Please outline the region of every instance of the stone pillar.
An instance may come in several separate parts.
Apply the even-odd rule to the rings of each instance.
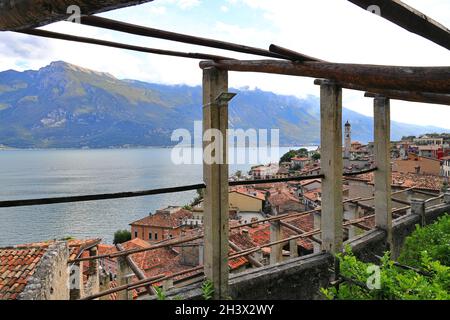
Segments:
[[[315,212],[313,213],[314,225],[314,230],[322,228],[321,227],[321,212]],[[313,253],[317,253],[321,252],[321,245],[318,243],[314,241],[313,242]],[[322,239],[321,235],[320,234],[316,236],[317,238]]]
[[[446,204],[450,204],[450,193],[448,190],[446,193],[445,191],[444,197],[444,201]]]
[[[106,291],[110,289],[110,284],[111,280],[110,278],[110,274],[103,270],[103,271],[100,275],[100,282],[99,291],[102,292]],[[106,295],[99,298],[99,300],[110,300],[110,299],[109,295]]]
[[[290,255],[291,258],[295,258],[298,257],[298,248],[297,239],[294,239],[289,241]]]
[[[406,192],[406,201],[409,201],[407,202],[411,203],[413,198],[414,192],[413,190],[409,190],[407,191]],[[408,209],[407,212],[407,214],[411,214],[412,213],[411,209]]]
[[[375,223],[377,227],[385,231],[387,236],[386,243],[389,248],[392,246],[392,194],[391,189],[392,179],[390,149],[391,145],[390,138],[390,99],[383,97],[376,97],[374,100],[374,143],[375,165],[379,169],[374,173],[375,195]]]
[[[282,262],[282,244],[279,244],[271,246],[270,257],[270,265],[275,264],[281,262]],[[271,222],[270,223],[270,242],[273,242],[281,240],[281,226],[280,221],[273,221]]]
[[[425,201],[422,199],[412,199],[411,202],[411,210],[412,214],[415,214],[420,216],[421,221],[421,225],[424,226],[426,225],[425,214]]]
[[[350,203],[350,202],[346,205],[348,206],[347,217],[348,220],[353,220],[359,218],[359,207],[357,203]],[[351,226],[348,226],[348,238],[351,239],[355,237],[357,228],[353,225],[349,225]]]
[[[83,277],[83,263],[78,262],[73,264],[69,267],[69,274],[70,296],[70,300],[77,300],[83,297],[84,296]]]
[[[169,279],[164,281],[163,280],[163,284],[162,287],[164,292],[166,292],[172,288],[173,288],[174,284],[173,283],[173,279]]]
[[[119,287],[130,283],[129,281],[132,274],[133,273],[126,260],[126,256],[122,256],[117,258],[117,277],[116,281],[117,283],[117,287]],[[131,300],[133,299],[132,294],[132,292],[127,290],[122,290],[118,292],[117,293],[117,300]]]
[[[322,250],[333,253],[340,252],[342,248],[343,236],[343,207],[342,203],[343,199],[343,186],[342,182],[343,170],[342,147],[342,89],[334,83],[326,81],[321,84],[320,94],[321,124],[321,167],[324,177],[322,180],[322,207],[321,220]]]
[[[227,155],[228,141],[227,137],[228,119],[228,104],[218,104],[217,98],[220,94],[228,91],[228,72],[214,68],[208,68],[203,70],[203,163],[203,174],[206,187],[204,198],[204,237],[205,241],[204,254],[205,276],[214,283],[215,299],[225,299],[228,295],[228,278],[229,274],[228,265],[228,228],[229,213],[228,206],[228,172]]]

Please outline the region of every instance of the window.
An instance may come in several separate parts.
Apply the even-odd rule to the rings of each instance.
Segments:
[[[148,239],[149,237],[149,240],[152,240],[152,233],[150,231],[149,235]]]
[[[153,234],[155,235],[155,240],[158,240],[158,234],[157,233]]]
[[[134,234],[135,238],[139,237],[138,236],[138,232],[136,230]]]

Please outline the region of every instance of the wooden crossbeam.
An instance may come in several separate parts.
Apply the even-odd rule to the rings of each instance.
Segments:
[[[426,92],[394,90],[384,89],[369,88],[351,83],[339,83],[337,84],[343,88],[352,90],[365,91],[365,97],[374,98],[381,96],[396,100],[400,100],[414,102],[434,104],[445,105],[450,105],[450,94],[443,94]],[[313,82],[318,85],[327,80],[324,79],[317,79]]]
[[[107,29],[126,33],[136,35],[161,39],[202,46],[250,54],[263,56],[267,57],[284,59],[285,57],[279,54],[271,52],[267,50],[228,42],[195,36],[172,32],[128,23],[96,16],[87,16],[81,18],[81,24]]]
[[[72,15],[74,11],[68,10],[70,6],[75,5],[80,8],[80,13],[84,15],[88,15],[126,7],[152,1],[154,0],[55,0],[51,1],[37,0],[22,0],[18,1],[4,0],[0,0],[0,31],[14,31],[38,27],[54,22],[66,19]]]
[[[200,67],[203,68],[215,67],[229,71],[266,73],[319,78],[323,78],[335,81],[337,83],[352,83],[361,87],[370,88],[394,90],[426,92],[448,94],[450,91],[450,67],[422,67],[400,66],[373,65],[361,64],[327,63],[306,61],[302,63],[295,63],[291,61],[269,60],[223,60],[218,62],[208,61],[204,61],[200,62]]]
[[[445,48],[450,50],[450,30],[441,24],[427,16],[421,12],[411,7],[399,0],[347,0],[350,2],[366,10],[373,8],[378,13],[384,18],[411,32],[421,36]]]
[[[77,36],[49,31],[38,29],[28,29],[30,30],[17,31],[24,34],[42,37],[75,42],[91,44],[128,50],[146,53],[162,55],[179,57],[195,59],[219,60],[228,59],[232,59],[221,56],[199,53],[184,52],[152,48],[121,43],[86,37]]]

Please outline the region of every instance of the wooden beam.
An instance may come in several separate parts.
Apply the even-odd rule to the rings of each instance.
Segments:
[[[339,83],[352,83],[365,88],[371,88],[395,90],[427,92],[448,94],[450,91],[450,67],[420,67],[350,64],[334,63],[312,62],[308,61],[301,63],[296,63],[289,61],[267,60],[247,60],[243,61],[229,60],[223,60],[218,62],[210,61],[203,61],[199,63],[201,68],[215,67],[224,70],[244,72],[254,72],[300,76],[329,79]]]
[[[247,260],[255,267],[262,267],[264,266],[261,262],[254,258],[255,257],[251,254],[250,253],[247,257],[246,255]],[[230,241],[229,240],[229,244],[231,248],[237,252],[243,252],[244,250],[234,243]]]
[[[388,98],[396,100],[400,100],[414,102],[435,104],[446,105],[450,105],[450,94],[442,94],[426,92],[412,91],[391,90],[385,89],[369,88],[351,83],[344,83],[340,82],[337,84],[343,88],[352,90],[365,91],[365,97],[374,98],[378,96],[388,97]],[[318,85],[327,80],[322,79],[316,79],[314,83]]]
[[[190,53],[175,51],[158,49],[145,47],[126,44],[114,42],[91,38],[85,37],[76,36],[54,32],[38,29],[28,29],[30,30],[18,31],[19,32],[25,34],[43,37],[76,42],[83,43],[98,45],[122,49],[153,54],[163,55],[187,58],[198,59],[219,60],[232,59],[221,56],[199,53]]]
[[[18,1],[4,0],[0,0],[0,31],[14,31],[37,27],[52,23],[57,21],[64,20],[71,16],[73,12],[67,13],[69,7],[73,5],[79,6],[82,15],[89,15],[152,1],[154,0],[51,0],[22,0]]]
[[[139,280],[143,280],[147,278],[145,274],[138,266],[135,262],[130,255],[124,257],[129,267],[134,273]],[[156,294],[156,292],[154,288],[150,285],[149,285],[145,287],[147,291],[148,294],[151,295]],[[119,252],[121,252],[125,250],[121,244],[116,244],[116,248],[117,248]]]
[[[372,6],[378,6],[380,15],[384,18],[413,33],[421,36],[445,48],[450,50],[450,33],[449,29],[417,10],[411,7],[399,0],[347,0],[367,11]]]
[[[308,61],[315,61],[326,62],[323,60],[321,60],[295,51],[285,48],[272,44],[271,44],[268,51],[279,54],[288,58],[293,61],[301,62]]]
[[[96,16],[87,16],[81,18],[81,24],[123,32],[135,35],[150,37],[190,44],[216,48],[225,50],[229,50],[244,53],[268,57],[284,59],[285,57],[267,50],[233,43],[217,40],[182,34],[133,24],[123,22]]]
[[[384,96],[394,100],[400,100],[414,102],[435,104],[446,105],[450,105],[450,94],[439,94],[427,92],[413,92],[409,91],[389,90],[376,90],[376,89],[365,93],[365,97],[374,98],[378,96]]]
[[[305,233],[305,231],[289,223],[282,221],[280,221],[281,226],[283,226],[299,234],[301,234]],[[323,243],[322,242],[321,240],[314,236],[311,236],[311,240],[319,244]]]

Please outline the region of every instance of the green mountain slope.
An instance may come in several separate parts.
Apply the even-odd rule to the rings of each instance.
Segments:
[[[37,71],[18,72],[11,70],[0,73],[0,144],[21,148],[37,147],[42,148],[73,148],[88,147],[92,148],[130,146],[164,146],[173,144],[170,139],[173,130],[183,128],[193,131],[193,120],[201,120],[201,87],[159,85],[130,80],[120,80],[107,73],[97,72],[59,61]],[[281,145],[318,144],[320,139],[319,128],[319,102],[317,97],[310,96],[304,100],[291,96],[284,96],[259,90],[233,90],[239,93],[230,106],[230,127],[248,129],[280,129]],[[344,119],[352,122],[354,139],[364,142],[372,140],[372,119],[344,108]],[[408,125],[393,122],[392,127],[393,139],[397,139],[403,135],[419,134],[431,131],[443,131],[443,129]]]

